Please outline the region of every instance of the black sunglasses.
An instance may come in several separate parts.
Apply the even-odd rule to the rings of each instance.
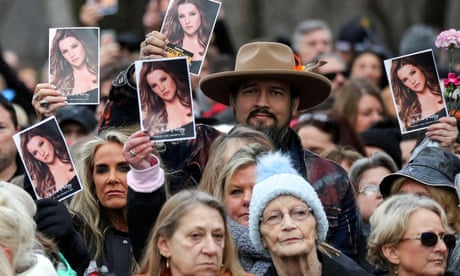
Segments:
[[[324,73],[323,75],[327,78],[332,81],[333,80],[337,77],[336,76],[340,74],[343,75],[344,78],[348,78],[349,74],[349,72],[348,71],[344,71],[342,72],[338,72]]]
[[[420,240],[423,246],[432,247],[436,245],[438,241],[438,237],[442,239],[444,242],[447,248],[450,250],[454,248],[456,244],[456,236],[452,234],[440,234],[439,237],[436,233],[430,232],[423,232],[419,237],[405,238],[401,239],[401,241],[412,240]]]

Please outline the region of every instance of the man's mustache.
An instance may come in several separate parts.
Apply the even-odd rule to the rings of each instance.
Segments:
[[[264,114],[275,119],[276,119],[276,116],[272,113],[268,111],[268,110],[264,108],[259,108],[261,109],[256,109],[250,112],[248,117],[250,118],[256,116],[256,114]]]

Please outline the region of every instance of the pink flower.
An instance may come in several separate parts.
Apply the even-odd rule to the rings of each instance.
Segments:
[[[447,78],[443,80],[444,82],[445,87],[446,87],[450,84],[452,84],[456,86],[460,85],[460,76],[456,76],[456,74],[454,73],[449,73]]]
[[[446,50],[450,48],[448,47],[460,48],[460,31],[458,31],[454,29],[448,29],[450,30],[443,31],[438,35],[435,41],[435,46],[438,48],[446,49]]]

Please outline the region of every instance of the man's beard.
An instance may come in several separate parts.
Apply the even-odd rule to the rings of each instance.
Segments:
[[[247,117],[246,124],[265,134],[269,137],[276,148],[280,148],[284,144],[283,142],[286,137],[288,133],[289,127],[288,125],[278,127],[278,118],[272,113],[265,109],[258,109],[251,112]],[[273,125],[268,125],[264,122],[256,122],[256,124],[250,122],[251,118],[257,113],[262,113],[272,118],[273,120]]]

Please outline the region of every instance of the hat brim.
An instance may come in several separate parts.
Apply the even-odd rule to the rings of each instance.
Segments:
[[[389,196],[392,188],[397,179],[403,177],[408,178],[421,183],[428,186],[439,187],[446,187],[451,188],[455,193],[455,187],[451,186],[454,184],[448,184],[452,182],[452,180],[450,180],[443,174],[437,171],[424,166],[412,166],[409,171],[406,167],[398,172],[387,175],[382,181],[379,186],[381,194],[385,198]]]
[[[310,72],[289,70],[254,70],[252,71],[229,71],[210,74],[202,78],[200,82],[200,87],[203,93],[208,97],[216,101],[225,105],[230,105],[229,98],[232,88],[250,79],[276,79],[289,82],[297,87],[299,96],[299,106],[298,110],[302,110],[316,106],[325,100],[330,95],[331,87],[330,81],[322,75]]]

